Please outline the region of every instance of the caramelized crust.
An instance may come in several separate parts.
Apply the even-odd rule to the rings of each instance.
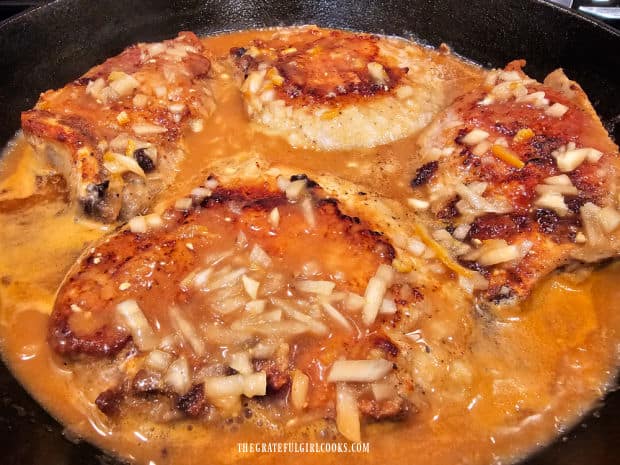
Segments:
[[[536,83],[520,71],[521,62],[516,62],[497,74],[484,86],[461,97],[427,129],[420,139],[421,151],[426,162],[414,176],[411,184],[417,198],[430,200],[432,219],[452,231],[460,225],[469,229],[465,237],[458,237],[466,244],[456,256],[466,265],[484,272],[490,282],[485,297],[497,302],[513,297],[524,298],[540,278],[574,258],[596,260],[615,253],[615,241],[600,241],[588,236],[582,206],[593,203],[594,209],[611,208],[611,215],[615,216],[618,169],[618,149],[609,138],[580,88],[555,72],[551,80],[563,86]],[[592,150],[595,159],[585,159],[573,166],[559,165],[564,153],[581,149]],[[497,240],[505,241],[501,253],[513,258],[490,264],[494,259],[480,259],[484,251],[501,244]],[[474,206],[465,196],[473,193]],[[453,242],[446,247],[456,250]]]
[[[294,34],[281,34],[270,40],[254,40],[247,49],[234,48],[231,52],[236,64],[246,75],[266,65],[273,68],[282,77],[281,84],[275,87],[276,95],[288,103],[302,106],[316,104],[350,103],[361,98],[387,92],[396,87],[407,72],[407,68],[399,66],[394,58],[380,54],[378,37],[367,34],[357,34],[336,30],[324,30],[312,28],[301,30]],[[378,79],[378,74],[373,75],[368,66],[380,65],[385,73],[384,79]]]
[[[184,155],[180,137],[190,121],[193,129],[199,129],[215,107],[206,77],[210,69],[210,60],[207,52],[193,32],[182,32],[176,39],[152,44],[137,44],[90,70],[83,76],[59,90],[50,90],[42,94],[34,109],[22,113],[22,128],[29,141],[67,180],[73,197],[81,203],[86,213],[104,221],[129,218],[148,209],[156,193],[174,180],[175,168]]]

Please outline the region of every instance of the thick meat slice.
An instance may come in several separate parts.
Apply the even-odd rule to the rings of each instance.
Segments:
[[[154,399],[166,398],[173,413],[223,419],[239,412],[241,396],[262,398],[255,406],[270,404],[278,416],[294,413],[286,398],[294,392],[296,408],[314,409],[322,416],[331,416],[336,396],[335,382],[324,376],[332,364],[343,357],[369,363],[367,382],[356,385],[359,395],[372,396],[370,382],[394,375],[393,360],[399,351],[383,336],[384,344],[376,345],[383,326],[391,323],[399,312],[407,311],[422,298],[390,267],[396,252],[388,236],[371,229],[376,223],[342,213],[340,201],[328,197],[318,184],[301,174],[275,177],[266,175],[246,184],[234,175],[231,183],[211,177],[160,215],[139,216],[86,252],[69,273],[59,290],[49,324],[49,344],[70,364],[76,376],[102,387],[96,402],[106,414],[123,416],[136,405],[148,412]],[[361,412],[377,419],[397,416],[390,398]],[[409,393],[393,389],[393,401],[400,405]],[[306,398],[300,401],[299,379],[307,381]],[[346,213],[363,214],[365,209],[346,209]],[[101,373],[110,381],[91,381]],[[398,407],[399,416],[409,410]]]
[[[448,109],[438,117],[419,139],[423,163],[411,180],[415,196],[411,205],[422,210],[430,204],[429,218],[435,238],[465,265],[483,271],[490,282],[484,296],[498,303],[525,297],[541,277],[572,260],[593,261],[617,254],[619,246],[616,230],[620,222],[617,185],[619,169],[618,148],[610,139],[580,87],[565,76],[561,70],[551,73],[543,84],[528,78],[521,70],[522,62],[513,62],[505,70],[492,72],[482,87],[461,97]]]
[[[73,197],[80,203],[86,213],[106,222],[129,218],[148,209],[156,193],[173,181],[176,167],[185,154],[180,138],[188,125],[198,131],[215,108],[207,77],[210,67],[209,55],[195,34],[183,31],[177,38],[159,43],[141,43],[128,48],[120,54],[91,69],[83,76],[59,90],[51,90],[42,94],[35,108],[22,114],[22,127],[25,135],[41,156],[45,157],[67,180]]]
[[[450,103],[454,97],[478,84],[482,74],[479,69],[457,62],[447,53],[436,52],[403,40],[311,27],[276,32],[268,40],[255,40],[246,47],[231,49],[231,56],[239,72],[240,85],[249,116],[269,133],[284,136],[293,146],[303,146],[326,150],[372,147],[408,136],[424,127],[436,113]]]

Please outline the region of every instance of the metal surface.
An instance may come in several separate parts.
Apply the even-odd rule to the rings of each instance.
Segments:
[[[431,45],[447,42],[457,53],[488,66],[501,66],[515,58],[528,59],[527,72],[538,78],[561,65],[570,77],[580,82],[611,131],[620,123],[620,84],[617,71],[620,67],[620,34],[611,28],[548,3],[522,0],[444,0],[388,1],[360,0],[269,0],[250,4],[235,0],[137,0],[122,2],[115,0],[58,0],[1,23],[0,30],[0,143],[4,144],[19,127],[19,112],[32,106],[42,90],[63,85],[103,59],[117,53],[128,44],[174,36],[179,30],[188,29],[204,34],[256,27],[315,23],[320,25],[415,37]],[[63,439],[62,428],[37,405],[2,366],[0,370],[0,465],[89,465],[116,463],[86,444],[75,445]],[[527,465],[617,465],[620,454],[620,394],[609,395],[598,417],[586,418],[587,429],[579,426],[572,432],[529,460]]]

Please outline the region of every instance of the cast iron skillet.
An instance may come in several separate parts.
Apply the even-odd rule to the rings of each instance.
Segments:
[[[319,25],[414,37],[433,46],[445,41],[459,54],[487,66],[503,66],[509,59],[524,58],[528,59],[527,73],[539,78],[559,66],[583,86],[610,131],[617,138],[620,125],[620,33],[604,25],[539,1],[529,0],[418,0],[414,1],[338,0],[266,0],[253,5],[236,0],[97,0],[58,0],[0,24],[0,147],[18,130],[20,112],[33,106],[40,92],[52,87],[59,87],[80,75],[90,67],[133,43],[171,37],[181,30],[192,30],[199,34],[260,27],[314,23]],[[0,363],[0,465],[90,465],[119,463],[86,444],[73,444],[63,437],[62,428],[39,407]],[[527,465],[615,465],[620,457],[620,393],[609,394],[601,408],[555,443],[528,460]]]

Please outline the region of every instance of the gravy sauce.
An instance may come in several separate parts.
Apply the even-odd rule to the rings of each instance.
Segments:
[[[4,360],[27,390],[73,434],[137,463],[150,465],[181,464],[223,463],[272,464],[282,460],[288,463],[342,463],[353,459],[360,463],[391,463],[412,462],[436,465],[459,463],[481,464],[514,460],[552,440],[594,406],[613,383],[620,356],[620,263],[592,270],[556,273],[544,281],[523,305],[502,314],[472,316],[470,348],[462,355],[470,369],[463,373],[454,372],[428,389],[426,406],[408,423],[374,423],[366,426],[363,440],[369,442],[369,453],[315,454],[278,454],[240,453],[237,443],[268,441],[342,441],[319,419],[308,418],[314,429],[293,430],[284,436],[242,422],[221,430],[183,420],[164,425],[130,419],[114,424],[100,412],[60,358],[52,353],[46,341],[47,322],[59,283],[86,246],[113,228],[77,218],[74,208],[65,201],[60,182],[41,192],[32,178],[47,172],[36,161],[26,143],[18,136],[0,160],[0,342]],[[162,196],[171,199],[182,195],[207,173],[202,172],[203,161],[246,151],[256,152],[269,161],[340,176],[403,203],[410,194],[408,184],[417,167],[413,138],[369,150],[324,153],[291,148],[285,141],[258,133],[247,120],[239,94],[226,68],[216,64],[213,85],[219,108],[200,134],[187,134],[188,156],[180,168],[175,185]],[[265,33],[250,31],[204,38],[204,44],[218,56],[225,56],[229,50]],[[443,311],[424,337],[439,341],[452,325],[449,312]],[[476,68],[449,56],[438,55],[436,59],[452,61],[455,70]],[[428,365],[426,371],[445,369]],[[313,431],[328,432],[314,436]]]

